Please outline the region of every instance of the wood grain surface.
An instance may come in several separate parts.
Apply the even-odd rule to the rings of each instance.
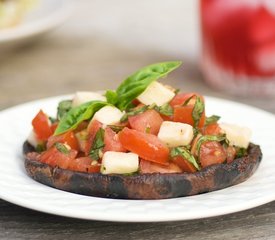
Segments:
[[[199,70],[196,54],[190,56],[189,45],[193,42],[185,42],[185,34],[181,34],[173,46],[173,39],[162,35],[164,30],[154,32],[154,40],[161,39],[162,45],[138,45],[142,38],[134,40],[132,36],[128,42],[126,34],[132,34],[123,30],[133,29],[133,34],[137,37],[139,32],[135,28],[134,22],[122,29],[114,25],[113,33],[117,31],[117,35],[122,35],[123,41],[119,42],[119,37],[113,38],[102,25],[104,32],[96,29],[96,21],[101,21],[102,17],[95,13],[102,10],[107,1],[86,1],[82,0],[79,4],[77,13],[61,28],[39,40],[3,53],[0,47],[0,110],[28,101],[57,95],[71,93],[77,90],[98,90],[108,88],[113,88],[124,78],[140,67],[155,62],[177,59],[183,60],[184,67],[172,74],[167,81],[170,84],[187,91],[196,91],[206,95],[213,96],[245,103],[275,113],[275,98],[236,97],[212,89],[204,82]],[[250,210],[219,217],[189,221],[158,223],[120,223],[87,221],[60,217],[46,214],[19,207],[0,199],[0,239],[6,240],[27,239],[63,239],[69,240],[78,239],[126,239],[130,240],[143,239],[173,240],[178,239],[242,239],[275,239],[275,202],[270,203]],[[182,1],[173,0],[172,3],[177,4],[182,11],[188,11]],[[91,14],[87,9],[94,13],[93,24],[84,24],[91,18]],[[182,16],[177,9],[175,16],[175,23]],[[167,4],[158,4],[158,8],[168,8]],[[129,7],[126,0],[119,0],[120,5],[124,3]],[[126,24],[126,19],[119,19],[121,24]],[[184,24],[179,23],[178,29],[184,28]],[[175,31],[176,27],[168,28],[170,32]],[[139,4],[143,6],[146,2],[142,0]],[[146,15],[141,21],[147,22]],[[123,12],[124,18],[128,16]],[[117,11],[123,11],[117,7]],[[158,21],[155,15],[154,21]],[[136,7],[140,6],[135,2]],[[130,11],[130,15],[135,13]],[[147,35],[146,40],[150,40]],[[115,20],[111,18],[110,22]],[[184,44],[180,44],[181,40]]]

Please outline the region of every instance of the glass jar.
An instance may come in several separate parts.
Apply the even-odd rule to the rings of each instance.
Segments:
[[[201,0],[200,8],[201,14],[202,50],[201,65],[203,74],[207,82],[218,89],[225,90],[235,94],[244,95],[275,96],[275,0]]]

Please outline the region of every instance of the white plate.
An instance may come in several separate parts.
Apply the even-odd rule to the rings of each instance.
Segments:
[[[13,46],[17,44],[34,38],[39,36],[44,33],[54,28],[63,22],[70,14],[72,10],[73,2],[72,0],[37,0],[37,5],[29,12],[21,23],[14,27],[2,30],[0,30],[0,46],[5,47],[9,46]]]
[[[26,174],[23,163],[22,150],[22,144],[26,138],[31,128],[31,120],[40,108],[44,109],[49,114],[54,115],[57,102],[65,96],[41,100],[21,105],[2,111],[0,115],[1,136],[0,141],[0,197],[5,200],[18,205],[43,212],[70,217],[93,220],[136,222],[149,222],[196,219],[227,214],[255,207],[274,200],[275,196],[275,143],[273,135],[275,131],[275,118],[272,114],[244,105],[219,99],[207,97],[206,102],[207,114],[217,114],[221,116],[223,121],[245,125],[254,130],[253,142],[260,144],[264,155],[262,163],[254,175],[244,183],[225,189],[195,196],[164,200],[119,200],[98,198],[79,195],[58,190],[41,184],[29,178]]]

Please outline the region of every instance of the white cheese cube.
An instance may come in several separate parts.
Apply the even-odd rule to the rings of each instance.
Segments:
[[[247,148],[249,144],[252,135],[252,131],[248,128],[246,127],[242,127],[237,125],[224,123],[220,123],[219,125],[224,132],[225,133],[230,145],[239,147],[243,148]]]
[[[137,99],[142,103],[146,105],[150,105],[154,103],[158,106],[161,106],[169,102],[174,98],[175,94],[174,92],[166,87],[160,83],[155,81],[148,86],[143,93],[138,96]]]
[[[27,139],[28,143],[29,142],[35,149],[39,143],[39,141],[37,139],[35,132],[32,130],[29,134],[28,138]]]
[[[84,103],[91,101],[98,100],[102,101],[106,101],[106,98],[100,94],[95,92],[76,92],[73,98],[72,105],[72,107],[76,107]]]
[[[185,146],[190,144],[192,140],[194,135],[193,132],[193,128],[191,125],[178,122],[164,121],[161,126],[158,134],[158,138],[162,141],[169,147]]]
[[[96,120],[102,123],[103,124],[108,125],[112,125],[118,123],[124,114],[124,113],[119,110],[118,108],[111,106],[105,106],[95,113],[93,120]]]
[[[133,153],[128,153],[118,152],[108,151],[103,154],[101,172],[103,174],[122,174],[133,173],[137,171],[138,171],[139,165],[139,159],[137,154]]]

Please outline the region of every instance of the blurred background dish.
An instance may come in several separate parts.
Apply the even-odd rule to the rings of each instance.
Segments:
[[[202,47],[202,70],[207,82],[217,89],[225,90],[233,94],[245,95],[270,96],[275,96],[275,0],[232,0],[228,1],[214,0],[201,0]]]
[[[33,39],[37,37],[54,28],[62,23],[67,19],[71,12],[72,8],[72,0],[0,0],[0,49],[5,49]]]

